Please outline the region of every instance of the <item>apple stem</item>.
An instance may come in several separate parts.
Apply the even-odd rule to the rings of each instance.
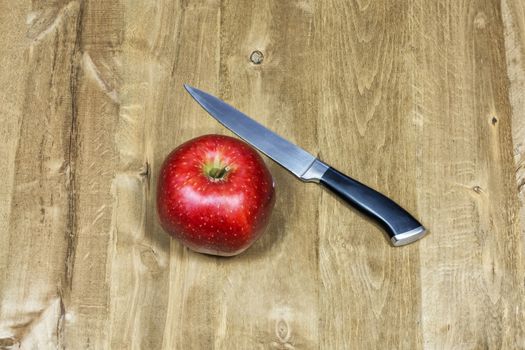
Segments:
[[[220,157],[217,154],[212,161],[207,163],[203,164],[203,169],[204,175],[208,177],[210,180],[215,181],[223,180],[231,169],[230,166],[221,161]]]
[[[220,179],[224,177],[228,170],[227,167],[217,168],[214,167],[209,170],[208,174],[211,178],[216,179]]]

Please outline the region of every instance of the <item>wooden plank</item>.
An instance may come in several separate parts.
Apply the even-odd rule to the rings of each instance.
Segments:
[[[206,348],[281,348],[296,345],[315,349],[317,340],[316,285],[315,280],[317,273],[315,257],[316,204],[313,187],[299,195],[299,183],[275,165],[271,164],[276,180],[279,195],[272,224],[263,239],[241,256],[231,259],[218,259],[201,256],[180,248],[178,243],[172,242],[172,252],[177,259],[172,259],[173,292],[170,296],[165,348],[195,349]],[[291,24],[290,34],[298,29],[304,30],[304,35],[286,43],[279,35],[282,30],[286,31],[284,13],[302,15],[302,9],[278,2],[266,4],[226,4],[220,8],[221,30],[220,72],[211,72],[213,57],[208,57],[208,72],[198,64],[195,68],[196,54],[203,55],[205,49],[212,54],[219,40],[210,42],[198,35],[215,29],[207,26],[199,30],[182,27],[181,50],[186,53],[180,60],[175,73],[181,75],[179,82],[193,70],[199,82],[193,83],[225,98],[280,132],[302,140],[306,147],[314,145],[313,126],[290,130],[283,121],[301,117],[302,113],[308,120],[315,115],[314,111],[295,105],[298,95],[287,93],[291,79],[307,81],[311,66],[302,67],[295,64],[291,53],[303,48],[311,18],[302,19],[299,15]],[[195,136],[195,125],[202,125],[204,130],[226,131],[212,121],[190,98],[184,97],[181,109],[188,117],[181,121],[182,135]],[[266,57],[258,67],[249,61],[249,57],[253,50],[261,50]],[[210,85],[218,75],[221,89]],[[191,23],[199,29],[200,17],[192,18]],[[290,207],[284,199],[291,197],[296,205]],[[293,274],[297,268],[302,274]],[[295,248],[298,239],[301,247]]]
[[[64,263],[71,229],[72,152],[71,139],[75,65],[74,59],[77,48],[77,27],[79,19],[80,7],[78,2],[43,2],[38,4],[20,3],[13,12],[4,8],[3,12],[13,17],[2,23],[15,25],[11,29],[5,28],[9,39],[15,39],[12,29],[23,33],[18,42],[8,43],[5,47],[13,47],[12,57],[1,55],[14,65],[11,72],[18,74],[17,78],[6,74],[1,77],[16,80],[11,105],[13,109],[10,113],[19,114],[19,130],[11,129],[16,139],[15,151],[14,163],[6,164],[12,167],[10,199],[4,203],[10,206],[7,230],[2,230],[2,240],[5,253],[2,260],[2,284],[0,306],[0,344],[5,347],[16,345],[22,348],[40,348],[56,346],[62,315],[62,295],[66,280],[67,267]],[[16,25],[16,20],[27,24],[27,30]],[[3,86],[11,86],[11,81],[2,81]]]
[[[3,142],[0,152],[0,176],[3,180],[0,184],[0,240],[7,243],[10,237],[9,226],[15,169],[16,153],[20,130],[20,123],[22,119],[25,99],[22,93],[27,82],[19,76],[27,76],[29,69],[26,64],[26,58],[27,48],[24,42],[26,27],[24,23],[25,15],[31,5],[26,2],[21,1],[10,7],[10,11],[6,11],[6,6],[0,3],[0,29],[3,34],[0,38],[1,47],[11,46],[11,50],[3,50],[0,54],[0,66],[13,68],[0,70],[0,83],[4,86],[9,86],[9,89],[0,89],[0,138]],[[0,249],[0,315],[4,315],[4,292],[6,287],[7,267],[10,252],[6,249]],[[0,322],[0,343],[8,344],[13,342],[9,328],[9,322]]]
[[[229,283],[223,283],[218,316],[221,327],[215,330],[215,344],[217,348],[262,349],[319,348],[318,309],[318,275],[317,252],[318,204],[320,188],[302,183],[276,164],[268,161],[276,186],[277,199],[271,223],[263,239],[243,255],[233,261],[220,264],[219,281],[226,279]],[[292,1],[242,2],[224,1],[221,8],[221,37],[220,96],[273,130],[314,153],[318,152],[316,131],[317,105],[316,60],[309,60],[315,49],[312,34],[314,22],[314,4],[311,0],[299,3]]]
[[[111,185],[113,211],[111,225],[112,235],[110,247],[111,259],[108,263],[111,279],[109,288],[110,296],[109,348],[158,349],[162,346],[168,312],[170,239],[160,228],[156,220],[155,201],[156,175],[166,151],[162,146],[173,141],[171,132],[176,131],[178,119],[172,112],[177,109],[171,98],[173,87],[171,83],[174,58],[178,53],[177,41],[179,28],[184,13],[181,2],[175,1],[156,2],[122,1],[123,25],[122,41],[116,65],[120,86],[118,93],[120,104],[118,123],[115,130],[114,139],[118,160],[117,171]]]
[[[0,3],[0,29],[3,34],[0,38],[0,46],[5,48],[10,46],[10,50],[3,50],[0,54],[0,66],[12,68],[0,70],[0,82],[9,88],[0,89],[0,138],[3,142],[0,152],[0,176],[3,180],[0,184],[0,236],[3,242],[7,240],[9,234],[8,230],[12,196],[15,158],[20,129],[20,122],[23,113],[24,99],[22,92],[25,87],[25,79],[20,79],[20,75],[27,75],[29,70],[26,65],[27,44],[25,40],[25,15],[30,5],[26,2],[20,1],[15,5],[11,5],[8,12]],[[7,250],[0,249],[0,267],[6,266]],[[0,268],[0,278],[4,281],[4,269]]]
[[[512,109],[512,127],[513,149],[516,168],[516,177],[518,190],[521,206],[520,215],[522,238],[522,243],[525,238],[525,230],[524,226],[525,220],[525,113],[525,5],[522,1],[514,0],[501,0],[502,17],[504,26],[507,72],[510,81],[509,92],[509,97]]]
[[[218,89],[220,26],[220,4],[215,1],[185,1],[178,4],[178,13],[174,37],[165,38],[174,46],[174,51],[168,56],[170,60],[170,75],[164,84],[159,85],[158,94],[152,99],[151,103],[161,102],[159,117],[156,121],[156,135],[154,151],[155,159],[152,175],[156,180],[161,163],[173,148],[194,137],[220,130],[219,126],[203,113],[183,88],[183,83],[189,83],[216,94]],[[213,331],[219,326],[216,322],[217,309],[221,303],[217,294],[222,290],[213,277],[217,272],[218,259],[191,252],[175,240],[170,240],[169,249],[169,298],[165,304],[167,315],[163,330],[162,349],[201,349],[214,348]],[[166,21],[171,21],[170,14],[166,12]]]
[[[71,229],[66,259],[66,284],[63,292],[64,302],[64,318],[61,323],[59,338],[61,346],[65,348],[106,348],[109,329],[109,277],[107,270],[110,251],[108,247],[111,238],[112,198],[110,191],[116,169],[117,159],[114,141],[119,108],[114,57],[119,50],[120,10],[118,3],[107,3],[96,1],[81,2],[80,19],[77,27],[78,35],[78,53],[74,59],[76,64],[73,89],[74,97],[73,116],[74,124],[71,131],[72,165],[71,207],[73,211],[71,218]],[[100,17],[99,13],[104,13],[105,17]]]
[[[168,281],[169,237],[161,231],[155,219],[155,181],[151,169],[158,166],[160,155],[154,154],[158,139],[170,140],[162,135],[165,125],[155,123],[163,117],[164,91],[169,91],[174,43],[168,39],[176,35],[180,14],[177,1],[161,4],[160,11],[156,11],[156,4],[131,1],[115,2],[91,1],[86,5],[82,29],[82,74],[79,78],[78,109],[78,127],[81,131],[76,172],[78,180],[77,211],[77,240],[71,296],[66,306],[66,324],[64,328],[64,344],[73,348],[161,348],[168,295]],[[170,17],[173,12],[179,14],[174,18]]]
[[[425,216],[420,214],[416,205],[416,162],[418,127],[413,115],[411,72],[413,68],[407,56],[411,37],[409,2],[374,1],[365,5],[357,2],[325,1],[319,4],[319,15],[314,38],[320,47],[317,65],[321,72],[318,127],[322,158],[340,170],[387,194],[425,221]],[[390,247],[379,228],[327,192],[323,192],[319,216],[319,261],[321,274],[320,307],[320,334],[331,334],[320,338],[321,348],[334,349],[396,348],[415,349],[422,347],[420,323],[421,306],[418,244],[396,249]]]
[[[511,149],[511,117],[505,66],[502,23],[499,3],[494,1],[454,2],[443,3],[422,0],[414,2],[411,11],[413,39],[410,46],[415,67],[413,79],[414,117],[418,123],[419,131],[417,160],[418,174],[418,207],[432,232],[420,245],[423,343],[427,348],[524,348],[523,281],[524,277],[521,242],[518,226],[518,207]]]

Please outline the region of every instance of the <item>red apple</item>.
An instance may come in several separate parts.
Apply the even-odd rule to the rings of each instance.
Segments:
[[[226,256],[236,255],[248,248],[263,232],[268,222],[275,201],[273,180],[270,173],[259,154],[247,144],[235,138],[219,135],[205,135],[186,142],[172,151],[165,160],[160,171],[157,192],[157,209],[160,222],[165,231],[191,249],[202,253]]]

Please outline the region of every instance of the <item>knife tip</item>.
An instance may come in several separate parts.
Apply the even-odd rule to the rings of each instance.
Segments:
[[[196,92],[194,91],[198,89],[196,89],[192,86],[188,84],[184,84],[184,87],[186,90],[187,91],[191,94],[192,92]]]

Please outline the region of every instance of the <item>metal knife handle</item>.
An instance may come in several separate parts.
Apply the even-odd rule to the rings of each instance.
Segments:
[[[399,246],[411,243],[419,239],[425,235],[426,231],[422,224],[420,223],[404,209],[393,201],[382,194],[347,176],[331,167],[329,167],[320,178],[320,183],[322,184],[348,203],[375,220],[384,227],[389,236],[391,241],[394,246]]]

